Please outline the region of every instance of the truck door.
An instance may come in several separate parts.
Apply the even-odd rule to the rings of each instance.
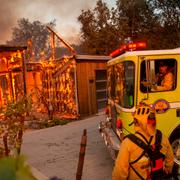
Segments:
[[[139,57],[139,61],[138,84],[138,92],[137,99],[138,105],[142,101],[153,106],[154,108],[158,107],[157,114],[158,120],[157,124],[158,128],[163,129],[168,133],[174,127],[177,122],[176,112],[177,108],[180,108],[180,89],[178,85],[178,78],[177,74],[179,73],[179,63],[177,63],[180,59],[180,55],[157,55],[153,56],[149,56]]]

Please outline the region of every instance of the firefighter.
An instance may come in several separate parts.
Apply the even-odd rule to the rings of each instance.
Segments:
[[[134,124],[135,134],[131,134],[124,139],[120,147],[120,150],[117,157],[113,171],[112,176],[112,180],[122,180],[127,179],[131,180],[148,179],[162,179],[162,176],[170,174],[172,170],[174,157],[173,152],[168,139],[158,130],[156,128],[156,123],[155,110],[144,104],[137,107],[135,112],[133,115],[134,120],[133,122]]]
[[[161,91],[172,90],[173,88],[174,81],[173,74],[169,69],[167,62],[163,61],[161,61],[159,67],[159,72],[156,76],[157,78],[157,86],[153,86],[152,91]]]

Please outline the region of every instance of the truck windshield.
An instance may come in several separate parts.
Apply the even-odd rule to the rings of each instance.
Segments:
[[[109,96],[114,99],[116,103],[118,103],[121,107],[128,108],[132,108],[134,105],[134,84],[135,70],[135,66],[133,62],[131,61],[124,61],[126,62],[122,62],[108,68],[108,82],[109,80],[108,85],[109,91],[108,96]]]

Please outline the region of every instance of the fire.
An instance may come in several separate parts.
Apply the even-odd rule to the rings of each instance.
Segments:
[[[52,108],[54,112],[63,115],[65,115],[70,117],[72,116],[76,117],[78,114],[77,105],[77,101],[75,97],[75,90],[76,92],[75,83],[75,66],[76,68],[75,59],[71,58],[64,57],[64,58],[58,61],[52,61],[50,60],[41,62],[43,68],[42,69],[41,75],[42,85],[42,90],[40,93],[44,96],[46,100],[45,105],[47,108],[52,105],[53,108]]]

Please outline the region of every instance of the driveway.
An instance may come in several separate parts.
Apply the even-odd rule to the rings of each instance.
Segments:
[[[98,124],[101,119],[106,117],[103,115],[99,115],[83,120],[72,122],[66,125],[49,128],[25,133],[23,140],[22,151],[25,155],[28,161],[31,165],[37,169],[47,177],[51,177],[55,176],[63,180],[74,180],[76,177],[76,173],[79,155],[81,137],[84,129],[87,129],[87,142],[86,153],[84,163],[83,173],[82,180],[110,180],[113,166],[113,160],[111,160],[109,153],[105,145],[101,136],[98,131]]]

